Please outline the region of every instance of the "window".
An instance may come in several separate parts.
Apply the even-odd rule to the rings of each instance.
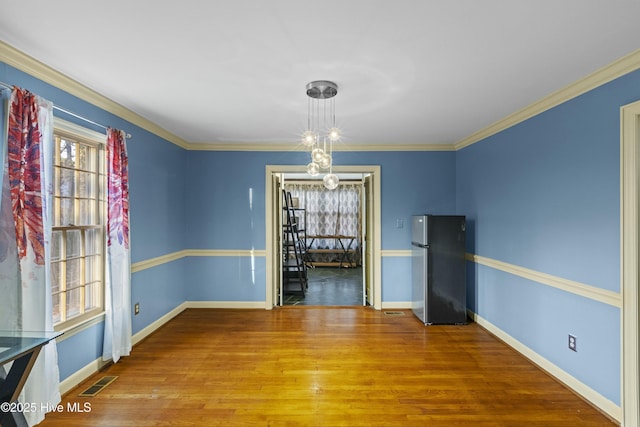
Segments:
[[[65,122],[56,120],[54,134],[53,197],[51,256],[52,296],[53,320],[55,328],[61,329],[74,325],[90,317],[103,311],[104,291],[105,213],[106,186],[105,167],[104,136]]]

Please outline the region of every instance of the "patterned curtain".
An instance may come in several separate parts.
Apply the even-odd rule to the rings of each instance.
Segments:
[[[0,206],[0,289],[4,301],[0,323],[0,328],[16,331],[53,331],[50,256],[52,190],[53,119],[51,103],[25,90],[13,87],[7,119],[6,158],[4,146],[2,151],[4,168]],[[25,417],[30,426],[36,424],[45,419],[42,409],[60,403],[59,384],[59,371],[57,361],[57,350],[55,339],[43,348],[24,387],[20,399],[25,403],[37,403],[33,412],[26,412]]]
[[[105,286],[105,324],[103,354],[103,360],[112,359],[114,363],[118,361],[120,357],[129,355],[131,350],[131,286],[130,263],[129,234],[129,201],[128,178],[128,160],[125,141],[125,132],[109,128],[107,132],[107,173],[108,187],[107,242],[107,262]]]
[[[320,235],[342,235],[355,237],[351,249],[361,248],[361,211],[360,206],[362,183],[342,183],[334,190],[328,190],[320,183],[285,183],[285,189],[290,192],[294,198],[298,198],[300,207],[306,209],[306,232],[307,236]],[[310,247],[312,249],[335,249],[339,247],[339,242],[334,239],[314,239]],[[318,261],[336,261],[336,254],[317,254],[313,257]],[[343,239],[345,245],[349,242]]]

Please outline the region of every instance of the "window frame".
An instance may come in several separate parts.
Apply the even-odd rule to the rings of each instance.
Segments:
[[[104,315],[105,291],[106,247],[106,200],[107,196],[106,181],[106,135],[76,124],[54,117],[54,144],[57,137],[67,138],[74,141],[89,145],[97,149],[96,158],[97,163],[95,169],[98,175],[98,180],[96,190],[96,204],[95,208],[99,219],[99,225],[57,226],[52,223],[52,231],[61,231],[65,233],[70,230],[81,230],[81,240],[84,240],[84,234],[86,230],[95,229],[100,230],[102,239],[99,264],[100,270],[99,275],[100,279],[99,300],[97,307],[82,312],[82,313],[53,324],[54,330],[59,331],[67,331],[84,325],[96,318]],[[52,207],[56,206],[55,182],[53,182]],[[84,242],[83,242],[80,257],[86,257]],[[52,179],[55,175],[55,155],[52,167]],[[80,274],[84,281],[84,268]],[[100,161],[104,166],[101,175]],[[55,212],[52,211],[51,218],[53,222]],[[84,307],[84,297],[80,302]],[[63,301],[60,305],[65,305],[67,301]],[[53,303],[53,292],[51,292],[52,301]],[[102,174],[102,182],[99,181]],[[64,292],[63,288],[58,292]],[[51,266],[54,261],[50,261]]]

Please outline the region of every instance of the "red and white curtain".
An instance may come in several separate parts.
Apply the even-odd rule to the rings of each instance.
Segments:
[[[129,355],[132,347],[130,258],[129,237],[129,205],[128,162],[125,132],[110,127],[107,131],[107,199],[108,203],[107,224],[107,261],[105,287],[105,325],[103,355],[103,359],[117,362],[121,356]]]
[[[3,299],[0,321],[0,328],[16,331],[53,331],[51,286],[50,255],[52,191],[53,122],[53,107],[50,102],[25,90],[13,87],[5,119],[8,129],[1,151],[3,168],[0,203],[0,293]],[[43,348],[20,395],[23,402],[37,402],[36,411],[24,413],[30,426],[38,423],[45,417],[42,408],[54,406],[60,402],[58,365],[55,339]]]

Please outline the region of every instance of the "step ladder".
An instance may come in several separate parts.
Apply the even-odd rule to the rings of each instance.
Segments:
[[[305,262],[306,250],[306,238],[304,238],[305,230],[299,225],[299,218],[296,214],[297,209],[293,207],[291,192],[282,189],[283,197],[283,208],[285,212],[283,219],[283,237],[282,241],[283,259],[283,291],[290,290],[290,284],[299,284],[299,291],[304,295],[308,286],[307,279],[307,270]]]

